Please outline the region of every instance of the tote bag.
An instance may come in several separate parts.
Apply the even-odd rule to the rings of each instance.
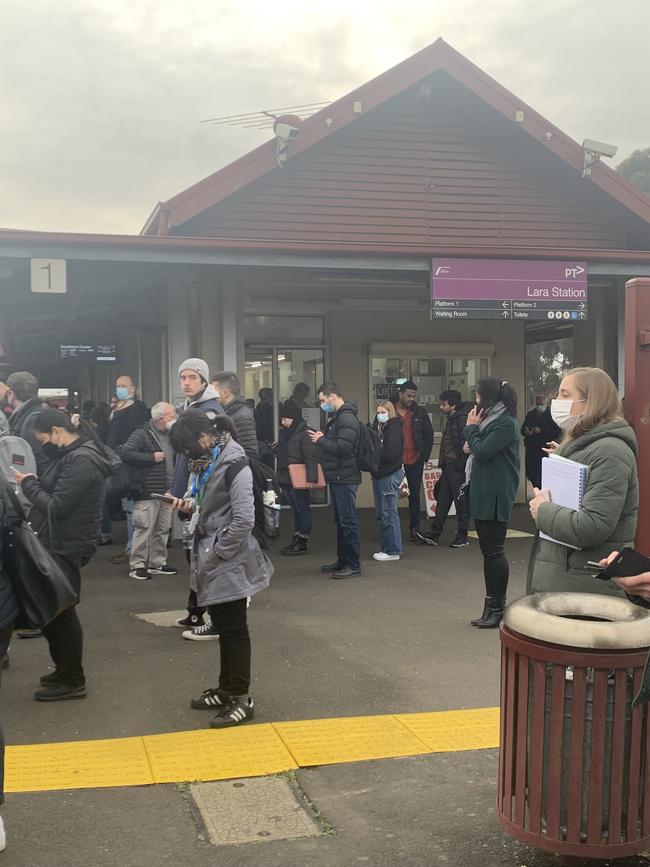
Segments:
[[[4,517],[2,529],[2,549],[4,570],[10,579],[20,608],[19,625],[24,628],[39,629],[48,624],[59,614],[76,603],[77,594],[71,582],[26,520],[18,499],[9,486],[1,485],[4,504]],[[17,516],[12,518],[11,511]]]
[[[318,466],[318,482],[307,482],[307,472],[305,464],[289,464],[288,467],[292,487],[297,490],[326,488],[326,484],[322,468],[319,464]]]

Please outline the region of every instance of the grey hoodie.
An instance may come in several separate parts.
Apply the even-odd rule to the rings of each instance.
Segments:
[[[196,399],[187,398],[179,414],[188,409],[201,409],[207,413],[224,414],[224,409],[219,400],[219,395],[212,385],[208,384],[202,394]],[[180,498],[184,497],[188,487],[189,472],[187,459],[183,454],[178,454],[175,463],[171,491],[173,495]]]

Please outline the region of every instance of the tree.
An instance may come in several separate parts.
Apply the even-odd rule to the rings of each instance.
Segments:
[[[527,405],[533,405],[536,394],[555,395],[565,372],[572,367],[572,338],[560,338],[527,344],[526,352]]]
[[[634,185],[645,193],[650,195],[650,148],[636,150],[618,165],[617,170],[621,174]]]

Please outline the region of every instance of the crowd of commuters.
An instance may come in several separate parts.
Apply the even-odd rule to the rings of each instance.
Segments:
[[[12,501],[6,494],[15,488],[28,505],[30,521],[75,589],[77,601],[43,628],[53,665],[33,697],[42,702],[84,698],[83,633],[77,612],[82,570],[98,546],[112,543],[112,522],[119,514],[127,519],[127,548],[112,561],[128,564],[128,575],[138,581],[179,572],[167,562],[173,514],[179,515],[189,572],[187,614],[177,622],[187,640],[219,641],[220,669],[191,707],[216,712],[210,726],[220,729],[252,720],[255,707],[250,693],[251,647],[247,609],[253,596],[268,586],[274,569],[259,536],[259,515],[266,504],[258,479],[276,485],[293,518],[293,539],[279,551],[286,557],[307,555],[312,531],[311,489],[327,486],[335,529],[336,557],[320,570],[336,581],[361,575],[361,545],[357,498],[363,470],[371,475],[379,539],[374,561],[390,564],[403,556],[399,500],[408,496],[408,538],[412,543],[437,548],[453,505],[457,524],[451,548],[467,548],[472,519],[483,559],[484,603],[482,615],[469,622],[482,630],[498,627],[505,609],[509,577],[505,540],[520,482],[520,444],[523,436],[526,476],[532,485],[531,516],[545,538],[536,540],[531,561],[532,591],[569,590],[622,594],[630,590],[650,600],[650,573],[606,584],[591,577],[585,566],[596,559],[605,562],[618,549],[634,543],[638,505],[635,434],[623,417],[616,387],[606,372],[592,367],[569,370],[549,408],[541,394],[519,428],[516,393],[508,382],[490,376],[478,381],[471,404],[453,389],[438,396],[443,425],[437,458],[436,512],[427,531],[421,530],[422,469],[433,453],[434,435],[431,417],[417,402],[417,383],[402,381],[392,398],[376,403],[368,427],[359,420],[358,406],[335,382],[324,382],[313,397],[325,420],[321,430],[307,424],[309,387],[299,382],[290,398],[276,408],[271,389],[260,389],[257,408],[242,395],[239,377],[230,370],[212,376],[204,359],[188,358],[178,368],[178,385],[185,399],[178,407],[162,401],[148,409],[138,395],[136,382],[125,374],[117,379],[112,406],[86,403],[79,412],[66,414],[40,400],[37,379],[28,372],[12,373],[0,387],[0,436],[19,437],[33,453],[35,472],[13,468],[11,478],[0,473],[0,519],[12,518]],[[541,486],[542,456],[551,453],[589,466],[588,480],[580,510],[558,506]],[[18,610],[10,575],[4,571],[0,536],[0,659],[6,654]],[[119,466],[126,472],[127,489],[113,490]],[[361,453],[369,441],[374,458],[370,468]],[[0,759],[4,750],[0,731]]]

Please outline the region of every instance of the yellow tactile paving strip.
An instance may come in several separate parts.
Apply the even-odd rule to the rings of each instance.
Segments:
[[[160,783],[206,781],[273,774],[304,767],[431,753],[497,748],[499,735],[499,708],[481,708],[454,711],[312,720],[253,725],[221,731],[206,729],[140,737],[16,746],[7,747],[5,791],[11,793],[54,790],[149,785]]]

